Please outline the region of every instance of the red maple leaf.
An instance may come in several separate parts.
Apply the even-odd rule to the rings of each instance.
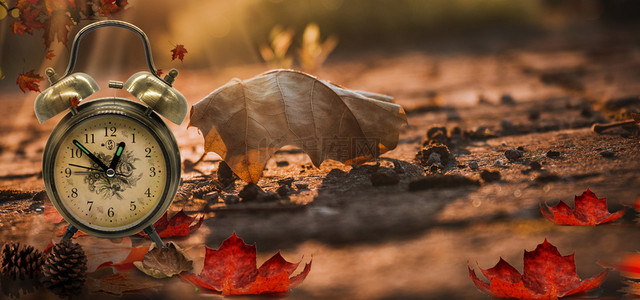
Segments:
[[[177,58],[183,61],[184,55],[188,52],[184,46],[185,45],[179,44],[175,46],[175,48],[171,50],[172,54],[172,60],[174,60]]]
[[[474,270],[468,267],[470,277],[478,289],[495,297],[502,298],[531,299],[555,299],[591,290],[601,285],[607,275],[608,269],[598,275],[585,280],[580,279],[576,272],[574,254],[562,256],[557,249],[545,239],[543,243],[538,245],[534,251],[529,252],[525,250],[524,255],[524,271],[522,275],[512,266],[502,259],[491,269],[480,269],[489,282],[485,282],[477,277]]]
[[[79,103],[79,101],[77,97],[78,96],[74,96],[74,97],[69,98],[69,102],[72,107],[78,107]]]
[[[12,30],[13,34],[19,34],[24,35],[25,31],[27,28],[21,20],[15,20],[11,25]]]
[[[103,263],[96,268],[99,269],[103,267],[113,267],[120,271],[124,270],[133,269],[133,262],[138,261],[142,261],[149,250],[149,246],[142,246],[140,247],[133,247],[127,257],[122,261],[116,264],[110,261]]]
[[[607,209],[606,198],[599,199],[594,193],[588,189],[580,196],[576,196],[574,203],[575,209],[571,209],[568,205],[561,201],[556,206],[550,207],[544,204],[550,212],[547,212],[540,203],[540,208],[543,215],[548,219],[559,225],[590,226],[612,222],[622,217],[627,209],[625,208],[612,214]]]
[[[45,55],[45,58],[49,60],[52,60],[55,56],[55,54],[53,50],[48,50]]]
[[[161,238],[181,237],[185,237],[196,230],[202,225],[205,216],[200,216],[200,219],[196,223],[192,225],[192,224],[197,217],[190,217],[185,214],[183,210],[181,210],[170,219],[169,220],[167,216],[167,212],[157,221],[154,223],[154,227],[158,233]],[[141,232],[136,235],[146,237],[146,233]]]
[[[234,234],[223,242],[219,249],[215,250],[205,247],[206,251],[204,266],[200,274],[183,274],[182,277],[196,285],[207,289],[216,291],[226,295],[268,294],[285,293],[291,288],[301,283],[310,272],[311,262],[307,263],[303,271],[295,276],[291,276],[298,266],[300,262],[294,264],[286,261],[279,252],[264,263],[260,268],[256,269],[256,244],[249,246]]]
[[[162,69],[157,69],[156,72],[157,77],[158,76],[162,76],[163,72]]]
[[[38,84],[44,78],[38,74],[34,73],[35,69],[33,69],[27,72],[19,74],[16,83],[23,92],[25,92],[28,90],[40,92]]]

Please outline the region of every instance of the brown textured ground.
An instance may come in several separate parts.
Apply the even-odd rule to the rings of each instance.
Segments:
[[[211,204],[203,227],[190,237],[179,241],[194,257],[203,256],[202,242],[215,248],[234,231],[248,243],[257,243],[260,263],[280,248],[288,260],[313,257],[313,269],[304,283],[289,294],[293,298],[362,298],[373,299],[424,298],[485,298],[469,280],[466,264],[477,262],[486,269],[502,257],[521,270],[523,249],[531,250],[546,238],[564,254],[576,252],[577,271],[584,278],[602,271],[597,261],[616,261],[623,253],[639,250],[638,227],[632,210],[617,225],[588,228],[555,226],[540,215],[538,203],[561,200],[572,203],[573,196],[588,188],[609,201],[612,211],[640,196],[640,143],[633,130],[618,129],[601,135],[591,132],[590,124],[624,118],[627,111],[639,109],[640,52],[638,31],[622,29],[582,28],[560,34],[514,39],[479,39],[483,50],[475,50],[476,43],[455,41],[447,49],[426,47],[402,52],[380,52],[338,57],[326,65],[319,76],[348,87],[390,94],[407,109],[409,125],[402,130],[398,147],[381,158],[380,166],[399,169],[400,183],[394,186],[372,187],[367,167],[354,168],[330,161],[317,168],[308,168],[310,161],[306,155],[288,147],[272,158],[259,185],[266,190],[276,190],[279,180],[293,177],[296,191],[288,200],[272,203]],[[20,240],[43,248],[53,236],[53,226],[43,223],[39,202],[32,200],[32,193],[43,190],[40,164],[45,141],[58,118],[39,126],[32,112],[34,93],[20,94],[14,88],[2,90],[0,120],[0,184],[1,188],[30,192],[11,196],[0,194],[0,240]],[[484,128],[494,137],[453,141],[455,162],[447,165],[443,173],[459,174],[479,181],[481,169],[498,170],[502,180],[475,186],[457,187],[410,192],[408,182],[429,172],[414,159],[426,130],[435,123],[462,130]],[[182,71],[176,86],[193,103],[233,77],[247,78],[266,70],[261,66],[247,66],[214,71]],[[201,135],[185,124],[173,127],[184,159],[195,161],[202,154]],[[182,174],[185,181],[199,181],[203,175],[214,178],[220,157],[209,153],[195,171]],[[620,297],[621,277],[613,271],[602,286],[589,295]],[[200,211],[210,205],[204,200],[192,199],[176,202],[172,210]],[[192,293],[192,289],[176,280],[160,291],[169,296]],[[523,146],[524,158],[511,162],[505,158],[504,151]],[[238,182],[226,191],[236,194],[243,184]],[[528,165],[535,160],[543,169],[533,172]],[[549,150],[560,151],[558,158],[545,157]],[[607,159],[599,153],[610,150],[615,155]],[[501,101],[502,96],[509,94],[514,101]],[[480,165],[477,171],[469,167],[471,161]],[[196,259],[196,271],[202,264],[202,257]],[[51,294],[41,291],[32,297]]]

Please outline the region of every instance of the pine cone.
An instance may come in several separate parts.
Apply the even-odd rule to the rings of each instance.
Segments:
[[[0,262],[1,260],[0,271],[4,279],[17,280],[36,279],[40,277],[40,271],[43,261],[43,257],[40,251],[29,245],[23,245],[21,246],[19,242],[9,242],[5,244],[0,252]]]
[[[86,279],[87,262],[87,258],[82,248],[79,244],[67,240],[56,244],[42,266],[42,276],[41,280],[43,285],[59,296],[65,297],[69,297],[80,292]]]

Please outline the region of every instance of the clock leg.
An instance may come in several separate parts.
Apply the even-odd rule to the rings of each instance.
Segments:
[[[74,225],[69,224],[66,231],[62,237],[61,241],[70,240],[73,236],[78,230],[78,229],[73,226]]]
[[[150,225],[143,230],[156,245],[157,246],[160,248],[165,248],[166,246],[161,239],[158,234],[153,225]]]

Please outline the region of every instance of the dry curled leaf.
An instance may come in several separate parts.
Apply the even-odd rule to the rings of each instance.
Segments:
[[[588,226],[593,226],[612,222],[620,218],[624,215],[626,208],[612,214],[607,209],[606,198],[599,198],[588,189],[579,196],[575,196],[574,207],[576,208],[572,209],[568,205],[561,201],[555,206],[550,207],[545,204],[546,208],[551,212],[546,211],[540,203],[540,207],[542,214],[548,219],[559,225]]]
[[[275,151],[286,145],[293,145],[302,148],[310,157],[314,165],[318,166],[326,159],[333,159],[350,164],[365,162],[397,146],[400,127],[406,123],[406,115],[401,106],[391,103],[392,98],[384,95],[346,89],[301,72],[286,70],[274,70],[244,81],[234,79],[192,106],[189,126],[196,126],[203,133],[205,152],[215,152],[222,157],[236,174],[245,181],[257,183],[267,161]]]
[[[535,250],[530,252],[525,250],[524,255],[524,271],[521,275],[516,269],[501,258],[494,268],[486,269],[480,269],[489,282],[484,281],[477,277],[474,270],[468,267],[469,275],[478,289],[497,298],[522,299],[555,299],[584,292],[595,288],[601,285],[609,271],[606,270],[599,274],[588,279],[582,280],[577,276],[574,255],[562,256],[557,249],[545,239],[543,243],[538,245]]]
[[[133,262],[134,266],[149,276],[156,278],[164,278],[171,277],[185,271],[190,271],[193,267],[193,261],[189,259],[184,251],[173,242],[169,242],[165,248],[156,248],[154,243],[149,251],[145,256],[143,261],[137,261]]]
[[[307,263],[302,271],[297,275],[291,276],[300,264],[287,262],[278,252],[261,266],[256,269],[256,246],[247,244],[234,234],[224,241],[220,248],[216,250],[206,247],[205,260],[204,266],[200,274],[184,274],[183,278],[200,287],[220,292],[224,295],[240,295],[285,293],[291,288],[301,283],[310,272],[311,262]]]

